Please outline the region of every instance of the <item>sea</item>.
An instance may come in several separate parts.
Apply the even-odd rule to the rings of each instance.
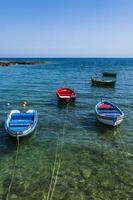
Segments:
[[[47,64],[27,65],[17,65],[5,67],[0,67],[0,200],[83,200],[132,200],[133,196],[133,59],[129,58],[1,58],[0,61],[4,60],[35,61],[47,61]],[[18,141],[11,138],[5,130],[4,125],[8,115],[12,109],[19,109],[23,111],[30,109],[35,109],[38,113],[38,123],[34,132],[29,136]],[[95,111],[95,106],[101,99],[105,99],[114,103],[124,112],[125,116],[123,123],[119,126],[114,128],[101,124],[96,120]],[[113,71],[117,73],[116,86],[111,88],[92,86],[91,81],[91,76],[97,74],[101,76],[103,71]],[[56,90],[61,87],[69,87],[75,90],[78,95],[74,104],[60,105],[57,100]],[[22,107],[22,101],[27,101],[27,107]]]

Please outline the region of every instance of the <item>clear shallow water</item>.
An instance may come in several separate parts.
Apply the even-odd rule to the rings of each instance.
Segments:
[[[39,121],[34,134],[20,142],[17,161],[16,160],[15,174],[9,196],[9,199],[31,200],[48,199],[48,192],[50,188],[50,183],[54,166],[54,162],[56,157],[55,172],[54,177],[50,192],[50,197],[55,200],[63,199],[64,200],[107,200],[132,199],[133,193],[133,108],[132,100],[133,96],[133,59],[43,59],[49,61],[49,64],[45,65],[0,67],[0,92],[1,90],[0,103],[1,109],[0,114],[1,118],[0,131],[0,197],[2,200],[6,199],[13,170],[14,162],[16,154],[17,143],[8,136],[4,129],[4,120],[11,109],[22,109],[20,102],[26,99],[29,103],[27,109],[32,108],[37,110],[39,115]],[[125,118],[123,124],[119,127],[113,129],[100,124],[96,120],[94,112],[95,105],[101,98],[105,98],[117,104],[125,112]],[[115,88],[106,88],[92,87],[90,79],[94,73],[100,73],[107,70],[113,70],[117,72],[117,82]],[[64,107],[58,105],[55,92],[58,88],[63,86],[67,86],[73,88],[77,91],[77,99],[75,105]],[[54,189],[54,181],[57,182]],[[10,106],[6,106],[9,101]]]

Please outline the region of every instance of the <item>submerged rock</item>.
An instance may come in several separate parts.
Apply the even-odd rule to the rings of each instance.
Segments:
[[[91,169],[84,169],[82,172],[82,174],[85,179],[88,179],[90,177],[92,172]]]
[[[17,200],[18,198],[19,197],[15,194],[11,194],[10,199],[11,200]]]
[[[84,193],[82,192],[76,191],[78,192],[74,192],[69,196],[69,200],[86,200],[87,199]]]

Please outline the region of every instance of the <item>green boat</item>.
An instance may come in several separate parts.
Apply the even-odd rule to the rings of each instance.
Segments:
[[[116,77],[117,75],[117,73],[116,72],[106,71],[107,72],[103,72],[103,76],[111,76]]]
[[[105,79],[97,77],[91,77],[92,86],[93,85],[94,85],[106,87],[114,87],[116,82],[116,80],[112,79]]]

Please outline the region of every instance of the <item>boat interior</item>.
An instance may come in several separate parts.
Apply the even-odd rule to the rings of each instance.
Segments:
[[[11,119],[9,125],[12,130],[16,132],[17,131],[23,131],[33,124],[34,120],[34,114],[32,113],[14,113],[13,115],[12,113]]]
[[[70,90],[64,89],[62,90],[60,90],[59,93],[60,96],[69,97],[74,93]]]
[[[103,114],[111,116],[112,115],[118,115],[122,114],[119,109],[111,104],[105,102],[102,104],[100,104],[99,108],[98,106],[98,111],[99,113],[105,115]]]

